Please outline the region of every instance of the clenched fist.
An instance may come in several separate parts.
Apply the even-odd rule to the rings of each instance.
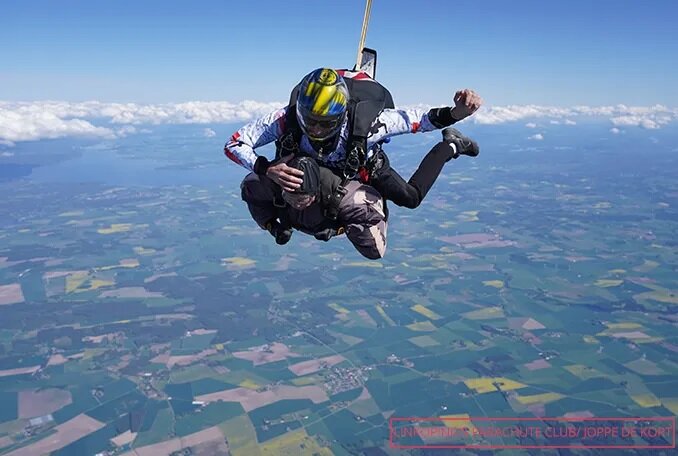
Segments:
[[[482,104],[483,100],[477,93],[470,89],[464,89],[456,92],[454,99],[455,106],[451,112],[453,118],[457,121],[462,120],[476,112]]]

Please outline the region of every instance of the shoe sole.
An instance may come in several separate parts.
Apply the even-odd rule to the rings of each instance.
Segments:
[[[458,130],[454,128],[450,127],[449,127],[444,130],[454,133],[452,134],[457,137],[459,140],[463,140],[463,139],[467,140],[472,143],[477,151],[476,153],[461,153],[458,155],[465,155],[473,157],[477,156],[479,153],[479,147],[477,143],[473,140],[469,138],[464,135]]]

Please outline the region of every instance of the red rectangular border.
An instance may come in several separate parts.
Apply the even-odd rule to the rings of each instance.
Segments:
[[[472,449],[535,449],[558,448],[589,449],[669,449],[676,448],[676,416],[671,417],[587,417],[583,418],[571,417],[526,417],[518,418],[498,417],[494,418],[488,417],[389,417],[389,447],[393,449],[461,449],[465,448]],[[673,445],[654,446],[642,445],[631,445],[627,446],[615,445],[502,445],[395,445],[392,439],[393,422],[400,421],[418,422],[423,421],[474,421],[563,421],[570,422],[593,421],[670,421],[673,426]]]

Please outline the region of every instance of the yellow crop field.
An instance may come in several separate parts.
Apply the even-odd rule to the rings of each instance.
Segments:
[[[517,396],[517,401],[524,405],[543,404],[556,401],[566,396],[556,393],[544,393],[542,394],[533,395],[525,396]]]
[[[436,320],[441,318],[440,316],[431,310],[424,306],[420,304],[417,304],[413,306],[412,305],[411,309],[432,320]]]
[[[478,378],[465,380],[464,382],[467,387],[474,390],[478,393],[484,393],[493,392],[498,390],[507,391],[515,390],[527,387],[528,386],[519,382],[503,377],[482,377]]]

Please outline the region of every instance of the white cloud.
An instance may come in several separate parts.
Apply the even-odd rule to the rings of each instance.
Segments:
[[[614,134],[618,134],[622,131],[621,130],[615,127],[614,127],[610,129],[610,132]]]
[[[105,127],[98,127],[86,120],[78,118],[63,118],[55,111],[41,109],[40,104],[21,104],[7,107],[8,103],[0,103],[0,140],[6,143],[46,138],[50,139],[68,136],[91,136],[109,138],[115,137],[113,131]]]
[[[511,105],[504,107],[489,107],[481,108],[470,120],[479,124],[498,124],[521,120],[547,117],[560,118],[571,114],[570,108],[545,107],[533,105],[525,105],[523,106]]]
[[[203,131],[203,136],[207,138],[211,138],[216,136],[216,132],[210,128],[205,128]]]
[[[678,120],[678,109],[673,109],[660,105],[656,105],[648,107],[631,107],[623,105],[595,107],[583,106],[576,106],[567,108],[526,105],[527,106],[484,107],[468,120],[480,124],[499,124],[523,120],[543,118],[548,118],[552,124],[562,123],[574,126],[577,122],[573,119],[580,118],[607,118],[616,126],[636,126],[649,129],[656,129]],[[531,122],[527,126],[535,123]]]
[[[127,125],[129,126],[124,126],[115,130],[116,133],[115,133],[117,137],[125,137],[132,134],[138,133],[138,129],[136,127]]]
[[[16,142],[73,136],[112,139],[149,131],[143,126],[166,124],[211,124],[245,122],[258,118],[284,105],[280,102],[266,102],[244,101],[238,103],[224,102],[190,102],[184,103],[147,105],[132,103],[106,103],[95,101],[75,103],[53,101],[35,102],[0,102],[0,145],[12,147]],[[614,127],[637,127],[649,129],[658,129],[678,120],[678,110],[659,105],[647,107],[631,107],[624,105],[596,107],[578,106],[564,108],[532,105],[485,106],[466,122],[489,125],[525,121],[526,128],[537,128],[537,118],[555,124],[576,125],[578,121],[588,118],[608,119]],[[212,137],[208,129],[202,131],[208,137]],[[419,109],[429,109],[425,106],[418,105]]]
[[[1,154],[0,152],[0,156],[5,157],[10,157],[14,156],[14,152],[4,151]]]
[[[533,135],[529,137],[528,138],[528,139],[533,140],[543,140],[544,138],[542,134],[540,133]]]
[[[280,102],[268,103],[263,103],[247,100],[239,103],[219,102],[191,102],[176,104],[148,105],[126,104],[100,104],[90,106],[92,111],[110,119],[112,123],[123,124],[190,124],[225,123],[252,119],[270,112],[285,104]]]
[[[667,116],[653,116],[645,117],[641,115],[628,115],[617,117],[610,119],[615,126],[639,126],[648,129],[658,129],[662,126],[668,124],[671,120],[671,118]]]
[[[0,102],[0,143],[11,146],[14,142],[59,138],[68,136],[112,139],[148,130],[138,130],[137,125],[225,123],[250,120],[270,112],[284,105],[279,102],[265,103],[245,101],[239,103],[221,102],[192,102],[176,104],[142,105],[131,103],[103,103],[95,101],[77,103],[46,101],[48,102]]]

